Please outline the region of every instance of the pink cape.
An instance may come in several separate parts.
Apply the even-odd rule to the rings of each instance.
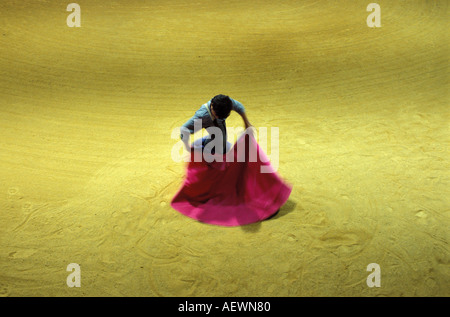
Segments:
[[[274,170],[265,154],[260,148],[252,134],[243,134],[228,153],[222,155],[223,162],[214,161],[208,164],[205,159],[194,161],[194,151],[191,151],[191,159],[187,166],[186,176],[182,186],[171,201],[171,206],[182,214],[202,222],[216,225],[229,226],[245,225],[263,220],[275,214],[287,200],[293,188],[283,181]],[[261,166],[273,172],[261,173]]]

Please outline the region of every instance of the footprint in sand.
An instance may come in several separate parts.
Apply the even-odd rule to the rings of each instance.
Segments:
[[[11,198],[16,195],[18,194],[19,190],[19,188],[17,187],[10,187],[8,190],[8,197]]]
[[[14,259],[23,258],[27,258],[37,252],[37,250],[31,249],[21,249],[23,250],[19,250],[11,252],[8,255],[9,258]]]
[[[19,194],[19,188],[17,187],[10,187],[7,192],[7,199],[10,203],[14,203],[18,200],[22,198]]]
[[[8,187],[7,194],[8,208],[14,209],[17,208],[17,204],[22,197],[20,194],[19,189],[18,187],[10,187],[9,189]]]
[[[416,213],[416,217],[424,219],[425,218],[427,218],[427,216],[426,212],[425,212],[422,210],[421,210]]]
[[[436,225],[438,222],[438,220],[434,217],[433,213],[429,212],[428,210],[420,209],[415,211],[415,221],[417,224],[430,226],[432,225]]]
[[[330,249],[334,249],[338,251],[344,255],[353,255],[362,251],[367,243],[371,238],[370,234],[366,232],[362,231],[349,231],[333,230],[328,232],[327,232],[320,237],[319,240],[323,247]]]
[[[24,202],[24,204],[22,206],[22,211],[27,214],[28,212],[29,214],[32,210],[32,208],[33,206],[31,202]]]
[[[423,225],[429,224],[430,220],[426,211],[422,210],[419,210],[415,213],[416,221],[419,224],[425,224]]]
[[[293,234],[288,234],[287,239],[289,242],[294,242],[298,241],[297,237]]]
[[[321,236],[320,239],[322,241],[328,246],[335,247],[333,246],[347,245],[351,245],[358,244],[359,239],[358,234],[351,232],[349,232],[334,230],[326,233]]]

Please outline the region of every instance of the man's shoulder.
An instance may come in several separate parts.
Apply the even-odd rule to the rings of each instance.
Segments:
[[[207,107],[208,105],[208,103],[206,103],[200,106],[200,107],[195,113],[191,119],[191,120],[200,119],[202,120],[202,122],[206,123],[210,121],[211,121],[211,116]]]
[[[195,115],[201,117],[207,115],[209,115],[207,107],[205,107],[205,105],[207,106],[207,103],[206,103],[202,105],[201,105],[199,109],[195,112]]]

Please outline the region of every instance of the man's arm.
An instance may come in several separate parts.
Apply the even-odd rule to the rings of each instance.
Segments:
[[[233,103],[233,110],[237,112],[242,118],[243,120],[245,125],[245,129],[246,129],[252,126],[248,119],[246,115],[245,109],[244,107],[239,101],[232,99]]]
[[[185,148],[189,152],[191,147],[190,144],[190,135],[202,129],[203,125],[203,123],[202,125],[204,115],[206,110],[202,109],[205,107],[201,107],[186,123],[181,126],[180,131],[180,138],[184,144]]]

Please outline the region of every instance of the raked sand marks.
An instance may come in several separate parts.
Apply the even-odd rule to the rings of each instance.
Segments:
[[[446,232],[438,224],[449,220],[445,213],[440,212],[442,201],[429,197],[428,202],[403,219],[397,212],[405,203],[395,203],[390,196],[377,197],[373,191],[366,191],[367,200],[361,198],[360,192],[333,190],[325,186],[303,189],[295,188],[292,199],[273,220],[238,228],[224,228],[202,224],[181,215],[167,207],[172,196],[181,184],[183,176],[183,163],[174,163],[164,156],[149,148],[131,153],[107,165],[94,174],[77,197],[53,206],[48,205],[32,206],[27,203],[19,203],[21,195],[19,187],[8,190],[9,204],[22,206],[23,216],[8,233],[10,265],[15,267],[16,273],[11,276],[29,282],[13,283],[13,287],[5,286],[5,290],[26,294],[46,294],[53,295],[70,294],[65,282],[66,272],[61,269],[71,262],[80,263],[83,271],[83,294],[171,296],[199,296],[211,294],[232,295],[271,295],[275,296],[320,295],[333,289],[340,294],[392,295],[399,294],[428,294],[444,287],[445,280],[437,278],[447,272],[448,262]],[[374,261],[382,263],[384,289],[367,289],[365,267]],[[423,234],[418,236],[408,233],[411,229],[410,220],[415,221]],[[406,275],[412,284],[406,293],[400,285]],[[35,275],[46,276],[46,284],[42,280],[30,282]],[[377,218],[384,209],[390,215]],[[358,184],[359,188],[367,188],[364,182]],[[426,244],[420,243],[421,237],[426,239]],[[427,226],[434,227],[432,234]],[[411,248],[415,243],[419,248]]]
[[[95,174],[78,197],[70,200],[64,206],[43,211],[38,218],[45,224],[41,229],[42,236],[38,240],[40,246],[53,246],[53,259],[47,259],[51,263],[59,259],[79,263],[83,271],[83,291],[89,293],[95,289],[109,295],[201,296],[214,292],[227,295],[267,294],[258,276],[264,276],[278,286],[269,288],[273,295],[295,295],[301,292],[319,293],[327,283],[320,279],[313,279],[315,263],[321,258],[329,258],[329,253],[338,252],[340,263],[350,256],[360,253],[368,238],[367,233],[348,230],[344,232],[329,231],[327,219],[322,212],[315,215],[302,212],[302,222],[285,219],[301,210],[294,202],[293,210],[283,211],[272,221],[231,229],[198,223],[165,207],[182,180],[181,168],[177,175],[167,170],[174,167],[163,158],[158,159],[150,150],[142,149],[106,166]],[[160,178],[153,182],[148,164],[160,166],[164,172],[173,177]],[[342,283],[342,277],[336,280],[334,268],[330,262],[329,274],[334,283]],[[282,222],[285,232],[275,226],[275,219]],[[61,293],[68,294],[63,283],[59,283]],[[63,237],[65,242],[57,243],[57,237]],[[23,233],[30,229],[22,225]],[[283,244],[284,249],[280,250],[279,244]],[[51,216],[51,221],[43,219]],[[280,282],[284,290],[279,290]],[[312,286],[305,289],[309,282]],[[65,274],[57,274],[61,278]]]
[[[244,1],[211,2],[205,1],[143,4],[131,1],[112,5],[93,1],[82,5],[82,28],[70,30],[65,24],[65,5],[47,1],[15,3],[2,1],[1,87],[2,200],[1,264],[0,295],[262,295],[266,296],[349,295],[449,295],[449,250],[448,249],[449,203],[448,48],[446,34],[448,1],[411,1],[406,4],[382,1],[382,29],[370,29],[365,25],[367,1],[318,1],[311,3],[262,1],[258,7]],[[171,162],[168,127],[183,123],[196,107],[215,92],[226,92],[248,105],[249,117],[256,126],[278,126],[284,139],[280,155],[280,174],[294,184],[292,199],[274,220],[243,227],[226,229],[197,223],[170,209],[168,202],[181,183],[184,165]],[[65,268],[73,261],[82,265],[82,288],[67,288]],[[366,266],[373,261],[381,266],[381,288],[368,288]],[[146,141],[149,148],[136,152]]]
[[[134,245],[152,226],[156,219],[165,218],[159,214],[170,199],[170,194],[177,187],[169,188],[163,196],[163,189],[175,181],[172,177],[161,178],[153,182],[147,164],[156,164],[148,152],[134,153],[101,169],[86,185],[84,190],[77,196],[56,206],[49,204],[33,208],[28,212],[29,206],[25,203],[26,211],[7,234],[4,243],[9,246],[8,259],[13,260],[24,259],[32,260],[46,255],[46,261],[53,270],[59,266],[61,274],[53,275],[47,273],[42,263],[31,269],[25,269],[12,260],[8,263],[21,273],[13,276],[23,279],[34,274],[47,276],[52,280],[59,280],[59,288],[51,290],[49,295],[65,294],[66,290],[64,275],[64,269],[69,263],[76,262],[83,268],[84,286],[86,293],[97,284],[89,280],[90,273],[94,276],[102,275],[103,265],[111,275],[106,275],[107,279],[120,280],[120,276],[128,271],[127,267],[133,271],[132,261],[123,254],[127,251],[131,252]],[[34,294],[39,294],[40,287],[45,288],[50,285],[42,285],[28,290],[16,289],[16,291]],[[20,192],[16,187],[8,191],[10,204]],[[120,270],[115,270],[119,261],[127,259]],[[105,280],[100,278],[98,288],[106,287]],[[33,248],[25,248],[21,245],[35,246]],[[170,183],[162,184],[167,178]],[[152,200],[156,201],[154,205],[150,204]],[[162,166],[161,161],[157,165]]]
[[[362,142],[376,159],[384,159],[393,165],[384,164],[384,172],[391,177],[384,184],[393,188],[371,187],[371,181],[363,176],[330,174],[320,182],[294,189],[292,199],[273,220],[240,228],[224,228],[198,223],[168,208],[171,197],[182,183],[184,163],[175,163],[169,159],[169,146],[159,151],[149,148],[133,152],[105,166],[94,174],[77,197],[51,205],[23,202],[21,188],[11,187],[7,193],[7,202],[17,213],[16,225],[9,230],[7,243],[10,247],[7,253],[9,264],[16,270],[4,288],[4,294],[71,294],[65,283],[65,266],[72,262],[80,263],[83,271],[83,294],[171,296],[198,296],[211,294],[232,295],[272,295],[276,296],[319,295],[332,291],[340,294],[391,295],[407,295],[436,294],[436,290],[444,289],[448,270],[447,232],[440,224],[448,222],[448,211],[442,210],[446,199],[437,195],[446,181],[445,174],[430,174],[429,191],[408,187],[407,178],[399,177],[400,166],[409,165],[409,172],[420,176],[420,169],[429,156],[440,153],[420,141],[427,134],[415,129],[414,138],[402,138],[403,143],[396,142],[398,135],[389,143],[372,142],[370,135]],[[367,263],[380,262],[383,271],[383,289],[369,289],[365,283]],[[372,120],[352,131],[355,135],[367,129],[380,128],[381,122],[390,127],[399,127],[399,133],[405,133],[411,114],[392,122]],[[342,166],[349,166],[348,160],[353,159],[361,165],[374,166],[375,162],[370,156],[363,159],[352,147],[353,143],[343,143],[347,158],[341,160]],[[382,156],[386,146],[398,147],[396,156]],[[310,171],[302,168],[305,183],[309,183]],[[325,180],[337,182],[340,187],[327,187]],[[334,161],[321,167],[325,169],[339,161],[340,156],[335,156]],[[323,126],[339,133],[339,125]],[[400,213],[406,206],[412,206],[408,214]],[[311,152],[301,153],[306,163]],[[439,173],[438,165],[430,165],[435,173]],[[32,280],[34,276],[46,276],[43,280]],[[321,149],[317,140],[310,145]],[[323,154],[333,154],[323,146]],[[414,124],[425,127],[420,120]],[[440,121],[427,115],[432,122]],[[343,187],[347,179],[350,186]],[[401,282],[409,284],[407,290]],[[372,136],[380,139],[380,133]],[[383,196],[376,195],[382,189]]]

